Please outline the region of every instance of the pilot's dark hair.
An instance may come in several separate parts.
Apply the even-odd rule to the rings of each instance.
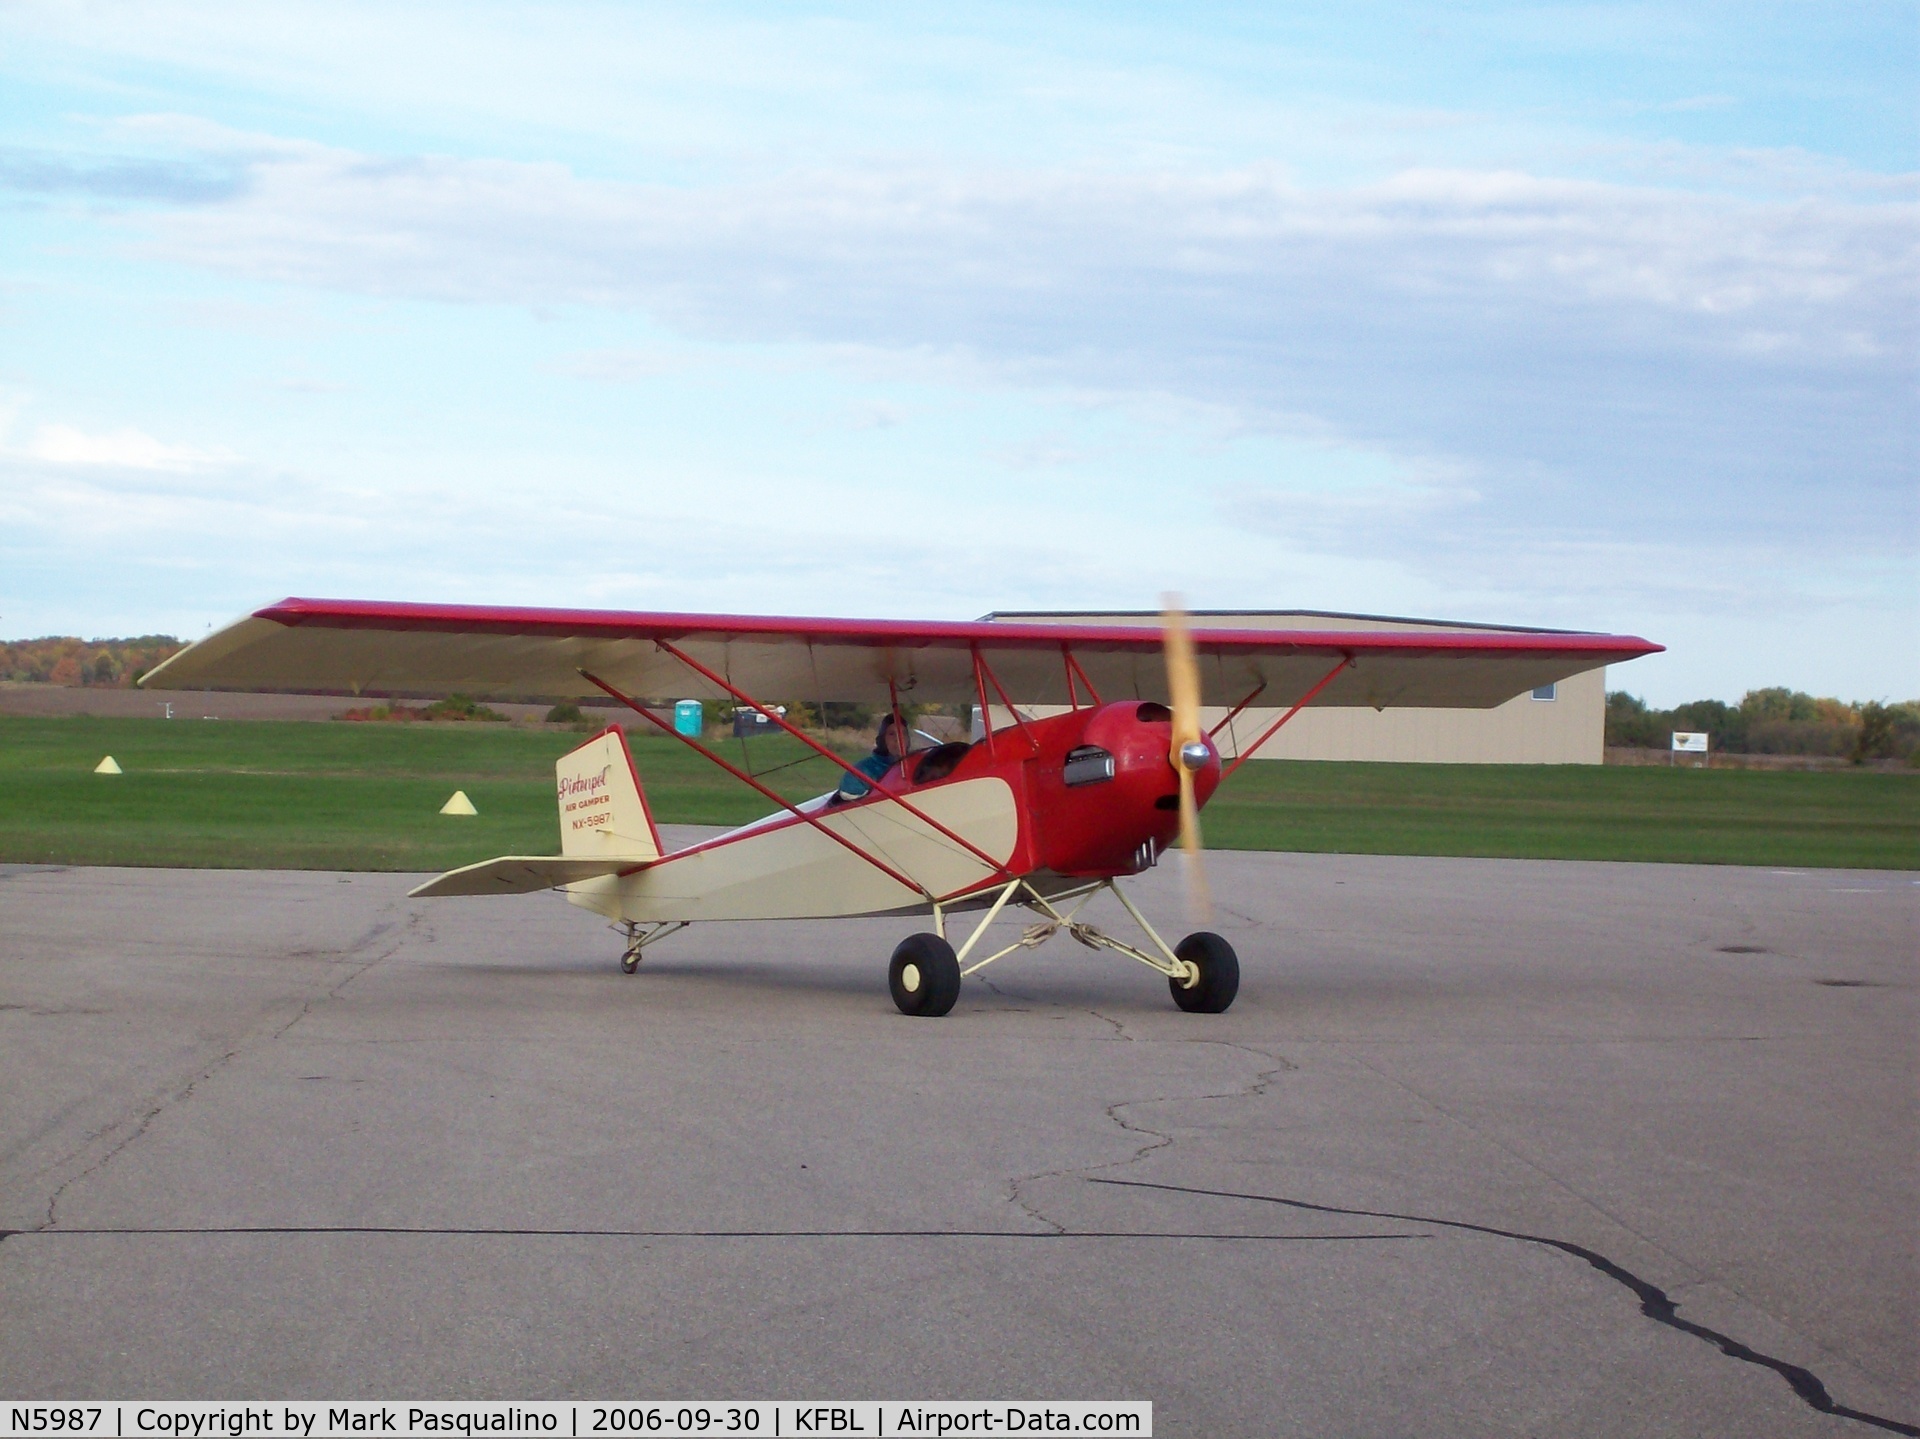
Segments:
[[[887,713],[880,722],[877,731],[874,746],[874,753],[878,755],[885,755],[888,734],[895,724],[895,716],[891,713]]]

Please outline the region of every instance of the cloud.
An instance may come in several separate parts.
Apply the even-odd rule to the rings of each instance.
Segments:
[[[1760,555],[1779,542],[1810,555],[1911,556],[1915,536],[1913,363],[1920,229],[1911,176],[1781,201],[1498,170],[1414,169],[1352,186],[1306,186],[1267,166],[1198,172],[956,168],[871,162],[680,187],[584,178],[563,165],[421,156],[385,157],[165,120],[149,133],[246,174],[226,198],[118,220],[143,254],[257,281],[458,303],[632,309],[670,338],[580,354],[559,369],[616,383],[742,360],[739,341],[820,358],[869,376],[1017,386],[1133,414],[1205,413],[1211,434],[1262,432],[1379,457],[1388,477],[1311,488],[1287,480],[1238,486],[1220,507],[1227,523],[1355,559],[1387,556],[1434,576],[1490,559],[1486,541],[1557,557],[1599,585],[1623,545]],[[1002,464],[1046,467],[1099,461],[1085,447],[1048,441],[993,452]],[[852,419],[882,425],[899,413],[871,405]]]
[[[685,347],[655,345],[600,349],[570,356],[555,367],[559,372],[577,378],[612,384],[632,384],[686,372],[703,363],[703,357]]]
[[[892,342],[1011,341],[995,331],[1079,295],[1108,302],[1080,323],[1017,348],[1056,352],[1078,332],[1112,333],[1169,306],[1216,321],[1230,302],[1300,303],[1329,275],[1366,280],[1366,293],[1428,304],[1448,299],[1543,302],[1561,310],[1629,304],[1643,323],[1725,322],[1691,337],[1710,346],[1737,345],[1746,326],[1775,319],[1813,350],[1893,347],[1912,324],[1867,302],[1893,288],[1910,296],[1916,207],[1905,204],[1768,204],[1499,171],[1415,170],[1349,189],[1304,189],[1261,167],[1210,175],[862,170],[788,174],[752,184],[682,188],[582,179],[560,164],[366,156],[316,145],[258,142],[248,162],[251,183],[215,213],[188,213],[159,222],[159,247],[174,257],[259,277],[470,302],[641,304],[722,334],[738,328],[871,342],[893,328]],[[912,300],[887,325],[882,310],[903,297]],[[1122,308],[1127,284],[1148,285]]]
[[[1023,592],[1065,606],[1112,584],[1112,545],[1094,544],[1083,555],[1059,555],[1049,534],[1008,533],[996,514],[957,514],[946,527],[888,535],[886,544],[866,543],[848,533],[848,505],[680,506],[659,491],[528,485],[499,489],[444,483],[346,485],[321,476],[243,464],[187,479],[109,466],[68,466],[0,454],[0,590],[15,613],[35,573],[77,592],[98,609],[136,614],[184,590],[212,617],[242,611],[287,593],[354,594],[371,597],[775,613],[804,609],[796,593],[835,614],[951,616],[979,613],[983,594]],[[582,536],[637,536],[582,566]],[[832,574],[831,602],[819,600],[822,568]]]
[[[226,452],[165,443],[137,430],[127,428],[104,434],[89,434],[71,426],[53,423],[39,428],[27,451],[35,459],[63,466],[102,466],[145,471],[187,473],[226,463],[233,457]]]
[[[1063,434],[1055,432],[1041,435],[995,450],[991,456],[995,461],[1016,470],[1044,470],[1083,467],[1098,462],[1112,454],[1111,447],[1076,445]]]
[[[0,189],[29,194],[77,194],[105,200],[147,200],[179,205],[208,203],[235,198],[247,179],[244,167],[211,155],[182,159],[88,154],[0,145]]]
[[[907,420],[909,413],[906,407],[889,402],[878,401],[862,403],[852,408],[848,415],[847,422],[851,430],[884,430],[896,428]]]
[[[1646,113],[1667,114],[1725,110],[1735,108],[1739,103],[1735,97],[1722,94],[1710,94],[1685,97],[1662,102],[1625,103],[1620,108],[1627,113]]]
[[[1011,383],[1180,400],[1229,410],[1251,428],[1378,450],[1414,467],[1469,472],[1484,507],[1511,526],[1628,537],[1657,513],[1666,532],[1837,535],[1872,551],[1913,542],[1914,354],[1920,205],[1825,195],[1786,203],[1496,171],[1420,169],[1348,188],[1307,188],[1261,166],[1213,173],[959,170],[876,166],[783,174],[747,183],[676,187],[583,179],[562,165],[427,157],[381,158],[323,146],[227,137],[220,143],[248,155],[248,183],[222,203],[130,218],[148,253],[257,280],[457,302],[632,307],[686,340],[794,343],[869,354],[952,357]],[[681,363],[668,352],[643,349],[582,357],[578,373],[633,380]]]
[[[1405,478],[1329,487],[1237,486],[1220,496],[1220,508],[1227,523],[1284,538],[1292,544],[1325,552],[1363,552],[1401,557],[1431,542],[1437,525],[1450,524],[1469,530],[1484,526],[1488,518],[1479,507],[1482,497],[1470,486],[1458,480]]]

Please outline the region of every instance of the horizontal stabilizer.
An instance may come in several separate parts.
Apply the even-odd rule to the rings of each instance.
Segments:
[[[409,897],[437,897],[527,893],[561,887],[577,881],[636,870],[654,862],[655,856],[638,857],[598,856],[590,858],[541,856],[503,856],[448,872],[409,891]]]

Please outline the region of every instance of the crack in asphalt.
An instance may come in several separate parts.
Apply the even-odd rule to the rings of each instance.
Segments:
[[[1156,1142],[1144,1145],[1129,1158],[1112,1164],[1080,1167],[1070,1172],[1088,1174],[1103,1169],[1131,1167],[1148,1154],[1178,1144],[1174,1134],[1125,1118],[1120,1111],[1143,1105],[1179,1102],[1200,1102],[1259,1098],[1265,1094],[1279,1075],[1298,1069],[1289,1061],[1237,1043],[1215,1040],[1175,1042],[1213,1044],[1254,1055],[1269,1062],[1275,1067],[1257,1071],[1251,1084],[1233,1092],[1184,1096],[1158,1096],[1118,1102],[1105,1108],[1106,1116],[1123,1130],[1133,1134],[1153,1136]]]
[[[1009,1181],[1009,1198],[1035,1221],[1066,1233],[1065,1226],[1045,1215],[1039,1205],[1025,1197],[1026,1187],[1040,1180],[1069,1176],[1084,1177],[1102,1170],[1132,1167],[1147,1155],[1177,1145],[1176,1135],[1128,1119],[1120,1111],[1143,1105],[1190,1101],[1195,1102],[1257,1098],[1264,1095],[1278,1075],[1297,1070],[1297,1064],[1237,1042],[1215,1040],[1137,1041],[1120,1021],[1090,1009],[1088,1013],[1114,1026],[1126,1042],[1211,1044],[1251,1054],[1276,1066],[1256,1073],[1250,1085],[1230,1093],[1149,1097],[1118,1102],[1104,1107],[1105,1116],[1125,1133],[1152,1140],[1138,1147],[1130,1157],[1104,1164],[1070,1167],[1021,1176]]]
[[[1271,1062],[1279,1067],[1266,1072],[1260,1077],[1268,1082],[1273,1075],[1298,1071],[1299,1066],[1286,1058],[1241,1041],[1223,1040],[1208,1040],[1199,1042],[1216,1044],[1237,1050]],[[1248,1093],[1252,1095],[1264,1093],[1268,1083]]]
[[[58,1221],[57,1210],[61,1199],[70,1187],[99,1171],[141,1136],[158,1116],[175,1105],[190,1098],[198,1084],[220,1070],[238,1054],[243,1046],[237,1046],[211,1062],[182,1087],[162,1096],[137,1117],[131,1129],[95,1161],[64,1180],[52,1190],[47,1201],[45,1218],[37,1228],[51,1229]],[[124,1118],[91,1133],[73,1154],[78,1154],[125,1123]]]
[[[407,944],[425,924],[425,913],[417,910],[406,919],[401,933],[392,945],[353,968],[350,972],[322,993],[303,1000],[298,1011],[288,1022],[272,1032],[266,1042],[271,1043],[280,1039],[309,1016],[316,1004],[334,1000],[349,985],[376,965],[391,957]],[[376,922],[347,948],[345,954],[352,954],[394,929],[395,923],[389,919]],[[429,926],[426,938],[431,943],[432,936]]]
[[[1551,1185],[1675,1262],[1697,1271],[1699,1267],[1673,1251],[1655,1237],[1646,1233],[1596,1199],[1583,1192],[1568,1180],[1496,1134],[1490,1132],[1436,1099],[1414,1084],[1369,1061],[1364,1055],[1355,1054],[1350,1057],[1364,1070],[1414,1098],[1440,1116],[1544,1179]]]
[[[1058,1177],[1070,1171],[1048,1171],[1019,1177],[1009,1181],[1009,1201],[1037,1224],[1048,1226],[1050,1231],[1056,1233],[1066,1233],[1064,1226],[1046,1216],[1024,1193],[1025,1186],[1038,1181]]]
[[[191,1098],[197,1088],[257,1042],[247,1037],[203,1067],[183,1085],[162,1095],[134,1119],[131,1128],[96,1160],[58,1184],[48,1196],[44,1220],[32,1232],[51,1230],[58,1224],[58,1205],[70,1187],[98,1172],[141,1137],[161,1114]],[[423,918],[417,913],[408,919],[403,933],[390,945],[354,968],[322,993],[305,998],[296,1013],[265,1035],[264,1043],[272,1044],[310,1015],[315,1004],[336,998],[343,989],[375,965],[397,953]],[[340,952],[348,956],[371,944],[395,928],[395,921],[382,919],[373,923]],[[67,1156],[69,1161],[129,1121],[124,1118],[93,1131]],[[43,1167],[39,1173],[58,1168],[56,1164]]]
[[[1029,997],[1015,994],[1003,989],[992,980],[983,975],[978,975],[976,981],[1000,998],[1015,1002],[1008,1007],[1007,1012],[1018,1013],[1030,1012],[1023,1002],[1029,1001]]]
[[[1459,1125],[1478,1140],[1498,1150],[1676,1264],[1697,1271],[1790,1331],[1797,1332],[1793,1319],[1771,1310],[1762,1300],[1748,1293],[1739,1282],[1709,1267],[1705,1267],[1673,1250],[1669,1245],[1639,1227],[1538,1160],[1435,1099],[1420,1088],[1356,1053],[1351,1056],[1362,1068],[1420,1101],[1451,1123]]]
[[[1643,1315],[1664,1326],[1711,1344],[1729,1357],[1773,1371],[1783,1379],[1799,1399],[1818,1412],[1853,1420],[1896,1434],[1920,1437],[1920,1427],[1837,1403],[1813,1371],[1758,1350],[1718,1330],[1679,1317],[1678,1306],[1665,1291],[1598,1252],[1573,1242],[1470,1222],[1392,1212],[1340,1207],[1272,1196],[1206,1189],[1158,1182],[1091,1177],[1087,1182],[1120,1187],[1142,1188],[1284,1206],[1292,1209],[1343,1216],[1375,1218],[1461,1230],[1538,1245],[1572,1255],[1636,1295]]]
[[[1056,1232],[1065,1232],[1064,1226],[1044,1214],[1038,1205],[1027,1198],[1025,1191],[1028,1186],[1040,1181],[1085,1172],[1082,1167],[1067,1167],[1018,1176],[1008,1180],[1008,1199],[1036,1223],[1047,1226]],[[1120,1021],[1090,1009],[1089,1014],[1113,1027],[1119,1040],[1134,1042],[1134,1038]],[[1114,1115],[1114,1106],[1108,1106],[1107,1116],[1125,1130],[1131,1127]],[[1149,1145],[1124,1163],[1131,1163],[1158,1145]],[[1101,1042],[1115,1042],[1110,1038]]]

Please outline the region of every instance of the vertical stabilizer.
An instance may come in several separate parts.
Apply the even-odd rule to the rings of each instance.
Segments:
[[[660,858],[663,850],[621,727],[611,726],[555,762],[562,854],[569,858],[613,857],[642,861]]]

